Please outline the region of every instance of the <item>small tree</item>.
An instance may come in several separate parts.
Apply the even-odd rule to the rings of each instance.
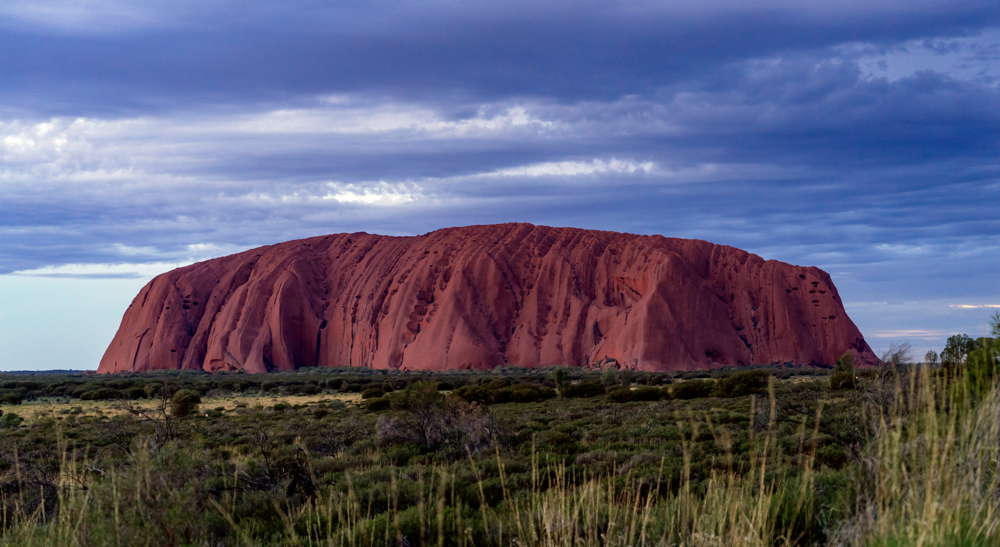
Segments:
[[[618,369],[610,366],[602,371],[601,381],[605,388],[608,388],[619,383]]]
[[[939,358],[937,353],[933,350],[929,350],[924,357],[924,364],[932,366],[937,366]]]
[[[950,367],[955,367],[964,364],[966,356],[975,349],[975,342],[967,334],[959,334],[948,337],[944,350],[941,353],[941,359],[943,364]]]
[[[630,389],[633,380],[632,377],[632,371],[626,368],[621,371],[620,380],[621,387],[628,389]]]
[[[196,391],[188,389],[181,389],[175,393],[171,399],[171,414],[176,417],[184,417],[196,412],[201,402],[200,394]]]
[[[854,364],[854,356],[849,352],[845,352],[837,361],[834,373],[830,378],[830,384],[832,389],[852,389],[855,387]]]
[[[992,339],[984,337],[976,348],[969,352],[966,358],[965,372],[969,386],[973,392],[983,396],[993,385],[993,379],[996,375],[998,364],[997,352]]]
[[[565,397],[565,390],[570,384],[568,370],[564,367],[560,366],[555,368],[552,372],[552,378],[555,383],[560,396],[561,397]]]

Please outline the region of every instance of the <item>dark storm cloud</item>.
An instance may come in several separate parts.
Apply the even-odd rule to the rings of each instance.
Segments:
[[[857,41],[883,45],[928,36],[966,33],[997,25],[998,11],[994,2],[917,3],[904,10],[879,9],[865,2],[835,6],[794,6],[772,3],[750,8],[741,3],[707,3],[701,7],[660,8],[654,3],[632,3],[610,7],[600,3],[553,3],[541,8],[523,3],[498,3],[474,10],[448,4],[405,3],[373,4],[366,8],[321,8],[309,3],[290,4],[276,13],[271,3],[211,3],[204,9],[164,7],[158,15],[167,23],[155,26],[143,20],[108,33],[96,15],[55,27],[14,19],[0,37],[0,76],[4,82],[6,107],[39,114],[119,113],[128,115],[147,109],[190,107],[193,102],[216,104],[286,102],[318,94],[372,92],[433,102],[484,102],[510,97],[543,97],[561,101],[610,100],[626,95],[650,93],[667,85],[701,77],[711,86],[714,71],[727,64],[789,51],[817,49]]]

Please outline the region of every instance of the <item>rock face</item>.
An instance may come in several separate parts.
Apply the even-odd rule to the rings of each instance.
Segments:
[[[330,235],[277,244],[194,264],[160,275],[145,286],[131,304],[97,371],[104,373],[166,369],[243,370],[250,372],[345,366],[415,370],[488,369],[506,364],[529,367],[561,364],[586,367],[616,366],[645,371],[685,370],[790,362],[803,365],[830,365],[845,351],[851,351],[859,364],[875,364],[875,356],[847,314],[829,275],[820,269],[770,261],[738,249],[701,241],[519,224],[448,228],[417,237],[390,237],[361,233]]]

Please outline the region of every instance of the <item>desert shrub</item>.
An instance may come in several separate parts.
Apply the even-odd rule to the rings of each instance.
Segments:
[[[151,383],[144,386],[143,388],[146,398],[152,399],[161,396],[163,388],[163,386]]]
[[[369,399],[380,398],[385,395],[385,391],[378,387],[371,387],[366,389],[362,392],[361,399]]]
[[[103,387],[82,393],[79,398],[82,400],[104,400],[119,398],[119,392],[115,389]]]
[[[318,419],[322,419],[329,414],[329,410],[325,408],[318,408],[313,411],[313,414],[314,418]]]
[[[622,403],[634,400],[632,397],[632,392],[630,389],[623,387],[617,387],[608,392],[607,396],[608,400],[618,403]]]
[[[343,400],[336,399],[328,401],[327,406],[329,408],[332,410],[342,410],[346,408],[346,404]]]
[[[127,399],[139,399],[146,398],[146,392],[144,386],[132,386],[125,390],[124,394]]]
[[[175,392],[171,399],[171,414],[176,417],[184,417],[196,412],[201,402],[201,397],[199,393],[193,390],[187,389],[182,389]]]
[[[16,392],[8,392],[6,393],[0,394],[0,404],[13,405],[19,405],[22,403],[22,399],[21,395]]]
[[[117,379],[106,382],[106,385],[117,390],[125,390],[136,384],[133,380],[125,379]]]
[[[488,399],[487,395],[488,391],[486,387],[481,385],[466,385],[460,387],[452,392],[452,396],[459,398],[468,402],[478,402],[485,403]]]
[[[654,374],[648,374],[638,379],[636,383],[640,385],[657,386],[662,385],[664,379],[662,375]]]
[[[332,389],[336,390],[341,388],[343,384],[343,380],[339,379],[329,379],[325,381],[325,385],[328,389]]]
[[[662,399],[666,392],[656,387],[648,386],[641,386],[633,390],[623,387],[617,387],[612,389],[608,394],[608,399],[613,402],[621,403],[635,401],[656,401]]]
[[[318,385],[310,384],[301,387],[300,393],[306,395],[315,395],[321,393],[321,389]]]
[[[627,388],[631,386],[633,382],[633,375],[631,369],[622,369],[620,375],[620,385]]]
[[[766,389],[769,381],[769,373],[762,371],[739,371],[718,382],[717,386],[717,391],[720,396],[732,398],[737,397],[760,393]]]
[[[490,403],[505,403],[510,402],[519,403],[536,402],[552,398],[556,396],[555,390],[534,384],[525,383],[521,383],[511,386],[505,387],[490,393]]]
[[[570,398],[587,398],[602,395],[605,393],[605,389],[603,385],[597,382],[589,381],[582,381],[576,384],[572,384],[566,387],[564,396]]]
[[[715,382],[710,380],[693,379],[695,380],[687,380],[673,385],[670,391],[672,398],[686,400],[711,396],[715,389]]]
[[[830,387],[835,390],[842,389],[853,389],[855,386],[855,377],[853,373],[847,372],[836,372],[830,376]]]
[[[659,388],[651,386],[641,386],[631,391],[633,401],[656,401],[662,399],[665,392]]]
[[[549,430],[542,433],[538,439],[538,446],[545,450],[560,454],[577,454],[580,450],[580,445],[578,441],[574,436],[564,432],[556,430]]]
[[[601,382],[604,387],[609,388],[620,383],[620,379],[618,370],[613,367],[609,367],[604,369],[601,375]]]
[[[483,404],[497,404],[513,402],[522,403],[540,401],[555,397],[556,393],[553,389],[535,384],[525,383],[509,385],[505,381],[497,380],[493,380],[477,385],[468,385],[460,387],[452,392],[453,396],[468,402],[473,402]]]
[[[0,418],[0,429],[16,428],[20,425],[23,420],[20,416],[15,413],[8,412],[3,414]]]
[[[364,403],[364,408],[370,412],[376,412],[386,410],[392,407],[392,403],[389,399],[382,397],[374,398],[367,399]]]
[[[347,393],[356,393],[364,391],[366,388],[367,384],[355,383],[348,383],[344,382],[340,387],[340,391]]]
[[[412,384],[393,398],[394,406],[404,411],[397,417],[379,416],[376,426],[376,443],[382,446],[410,443],[438,452],[452,458],[461,457],[468,453],[476,454],[493,445],[498,430],[492,415],[483,411],[478,405],[453,397],[446,398],[438,392],[435,384],[420,381]]]
[[[831,389],[851,389],[855,388],[854,358],[851,353],[845,352],[838,360],[836,365],[834,374],[830,378],[830,383]]]
[[[441,382],[437,383],[437,387],[438,391],[451,391],[455,389],[455,386],[450,382],[444,381],[446,382]]]

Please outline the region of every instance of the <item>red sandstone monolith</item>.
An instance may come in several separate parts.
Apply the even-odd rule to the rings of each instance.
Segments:
[[[847,350],[864,366],[878,361],[847,313],[828,274],[816,267],[801,267],[762,258],[738,249],[702,241],[524,224],[507,224],[443,229],[417,237],[390,237],[361,233],[329,235],[272,245],[183,267],[156,277],[143,288],[131,304],[97,371],[104,373],[166,369],[192,369],[261,372],[315,366],[342,366],[413,370],[488,369],[504,365],[527,367],[562,365],[586,367],[618,366],[643,371],[686,370],[769,364],[830,365]]]

